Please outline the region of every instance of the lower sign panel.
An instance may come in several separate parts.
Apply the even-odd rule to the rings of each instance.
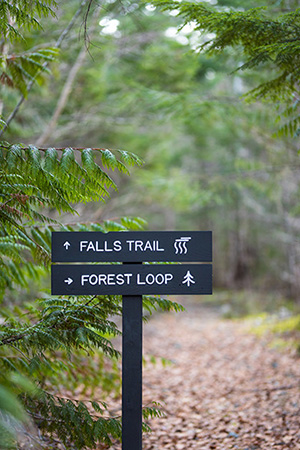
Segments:
[[[206,264],[160,265],[125,264],[121,265],[53,265],[51,269],[51,291],[52,295],[139,295],[148,294],[152,295],[181,294],[187,295],[212,294],[212,264]]]

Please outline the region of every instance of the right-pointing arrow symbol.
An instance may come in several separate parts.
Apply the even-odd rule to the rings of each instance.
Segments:
[[[68,241],[67,241],[62,245],[64,246],[67,251],[68,249],[71,245]]]
[[[69,285],[74,281],[72,278],[69,277],[63,281]]]

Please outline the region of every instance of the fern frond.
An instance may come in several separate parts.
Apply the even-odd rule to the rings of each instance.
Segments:
[[[162,405],[160,403],[156,402],[152,402],[152,406],[147,406],[143,407],[142,413],[145,420],[152,418],[159,418],[164,416],[166,414],[159,408],[162,408]]]
[[[3,73],[2,71],[1,77],[2,81],[6,84],[14,87],[20,90],[23,95],[27,96],[27,83],[34,80],[40,73],[45,72],[50,73],[45,62],[53,61],[57,58],[58,50],[52,47],[50,48],[42,49],[31,52],[29,51],[19,55],[9,55],[0,57]]]
[[[185,309],[181,304],[159,297],[147,296],[143,296],[143,307],[151,314],[159,308],[163,310],[164,311],[169,311],[180,312],[185,311]]]
[[[96,410],[97,416],[92,413],[84,402],[60,397],[52,395],[46,392],[41,392],[39,396],[35,398],[28,396],[24,400],[29,411],[32,411],[33,418],[39,422],[40,428],[57,437],[66,445],[75,445],[78,450],[88,447],[93,448],[100,439],[108,445],[112,445],[112,438],[117,439],[121,439],[121,426],[120,419],[112,419],[101,417],[105,409],[93,402],[92,407]]]
[[[6,39],[21,38],[20,29],[24,28],[24,27],[28,29],[41,27],[38,18],[45,17],[50,15],[55,16],[54,8],[58,5],[55,0],[2,0],[0,3],[0,34]]]

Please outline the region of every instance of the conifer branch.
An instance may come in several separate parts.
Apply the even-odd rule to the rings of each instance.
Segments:
[[[72,18],[68,25],[63,31],[57,40],[55,44],[55,48],[59,49],[61,47],[62,43],[73,27],[78,17],[81,13],[88,1],[90,2],[91,0],[83,0],[78,9]],[[16,106],[6,121],[0,133],[0,139],[11,123],[15,118],[19,111],[26,98],[24,93],[19,100]],[[38,72],[36,76],[29,82],[26,88],[27,93],[30,92],[35,82],[36,78],[40,72]],[[48,61],[45,61],[42,66],[41,70],[45,70],[48,65]]]
[[[104,151],[107,149],[103,147],[90,147],[89,149],[93,151]],[[0,143],[0,148],[7,149],[5,150],[10,150],[12,146],[4,143]],[[45,152],[49,150],[49,148],[45,147],[35,147],[38,151]],[[72,150],[77,151],[81,151],[86,150],[86,147],[72,147]],[[61,152],[66,150],[66,147],[55,147],[55,150]],[[28,150],[32,147],[23,145],[21,147],[22,150]]]

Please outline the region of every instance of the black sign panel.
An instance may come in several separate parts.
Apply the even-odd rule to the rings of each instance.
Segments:
[[[51,283],[52,295],[136,295],[149,294],[153,295],[180,294],[189,295],[208,294],[212,294],[212,264],[206,264],[160,265],[124,264],[122,265],[52,265],[52,272]]]
[[[52,232],[52,262],[144,262],[158,262],[162,261],[167,262],[212,262],[212,231],[176,232],[162,231],[156,232],[139,231],[135,232],[111,232],[107,233],[95,232]]]

